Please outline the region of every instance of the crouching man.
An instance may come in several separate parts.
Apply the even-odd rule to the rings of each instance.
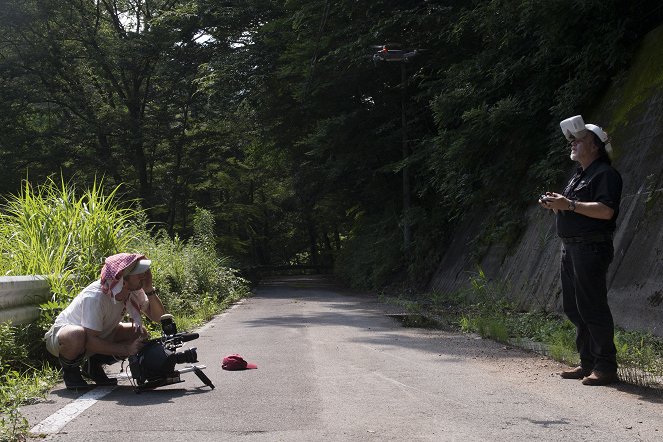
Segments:
[[[63,372],[63,378],[67,389],[82,389],[91,387],[81,375],[85,375],[97,385],[117,385],[117,379],[107,377],[102,364],[107,364],[137,353],[143,346],[148,334],[142,324],[141,312],[155,322],[166,312],[153,284],[150,268],[151,261],[141,254],[120,253],[107,258],[101,272],[101,278],[91,283],[76,296],[67,308],[60,313],[52,327],[46,332],[45,337],[47,350],[59,359]],[[126,313],[130,315],[132,323],[121,322]]]

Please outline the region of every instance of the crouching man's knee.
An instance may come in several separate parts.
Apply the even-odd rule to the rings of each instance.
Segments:
[[[85,353],[86,347],[86,333],[84,327],[73,325],[65,325],[60,327],[53,327],[46,333],[46,343],[48,351],[55,356],[63,357],[72,360]]]

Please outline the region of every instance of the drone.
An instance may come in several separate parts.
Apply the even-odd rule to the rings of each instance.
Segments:
[[[392,44],[387,44],[383,45],[373,46],[373,48],[380,49],[373,56],[373,62],[408,62],[417,55],[420,51],[419,49],[405,50],[396,47],[400,45]]]

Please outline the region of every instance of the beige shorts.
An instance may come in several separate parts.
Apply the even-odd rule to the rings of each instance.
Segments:
[[[65,324],[57,326],[53,325],[45,334],[44,337],[46,345],[47,350],[54,356],[59,357],[59,344],[58,335],[61,329],[69,324]],[[115,342],[115,337],[117,332],[120,327],[124,326],[131,329],[131,324],[127,323],[120,323],[112,332],[106,339],[112,342]],[[95,353],[86,352],[86,357],[91,355]]]
[[[45,333],[44,338],[46,343],[46,347],[49,352],[53,355],[57,357],[59,356],[59,347],[58,334],[60,330],[63,326],[56,326],[54,325]]]

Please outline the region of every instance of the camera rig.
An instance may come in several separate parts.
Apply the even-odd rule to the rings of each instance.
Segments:
[[[197,353],[195,347],[180,352],[176,351],[184,343],[198,338],[200,334],[183,332],[178,333],[172,315],[166,314],[161,317],[162,337],[148,340],[140,351],[136,355],[128,356],[129,367],[136,392],[138,392],[176,383],[184,382],[179,376],[184,373],[194,372],[203,383],[212,389],[216,388],[212,382],[202,371],[207,366],[203,365],[193,365],[197,360]],[[175,369],[175,364],[187,364],[192,364],[181,369]]]

